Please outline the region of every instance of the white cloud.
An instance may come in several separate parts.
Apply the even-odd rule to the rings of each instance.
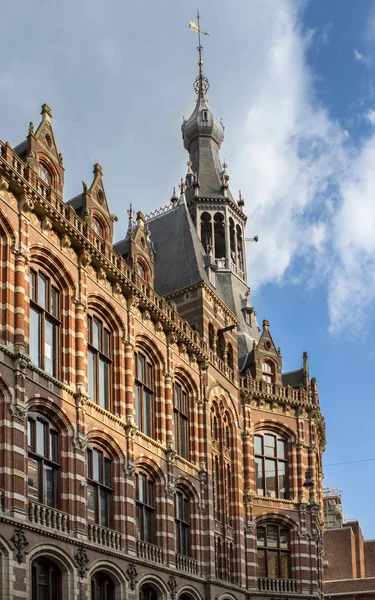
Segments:
[[[370,57],[360,52],[356,49],[354,49],[354,57],[356,61],[361,62],[368,66],[371,64]]]
[[[264,53],[261,69],[268,76],[254,81],[253,98],[247,114],[246,124],[234,178],[245,180],[245,188],[251,191],[249,222],[252,234],[259,234],[260,244],[248,251],[250,283],[280,282],[286,277],[295,278],[294,264],[302,259],[305,266],[301,271],[310,283],[324,277],[326,282],[331,333],[335,333],[355,327],[363,320],[366,308],[375,300],[375,135],[358,151],[351,150],[349,133],[332,120],[322,106],[318,105],[314,94],[313,77],[306,63],[306,51],[311,38],[303,35],[293,0],[279,0],[273,7],[268,52]],[[375,111],[369,111],[365,117],[375,125]]]

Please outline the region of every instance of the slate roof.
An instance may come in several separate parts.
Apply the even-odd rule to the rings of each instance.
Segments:
[[[292,371],[282,374],[282,381],[284,386],[289,386],[293,388],[297,388],[303,385],[303,369],[299,369],[299,370]]]
[[[146,222],[151,232],[151,236],[155,249],[155,290],[158,295],[165,296],[179,290],[203,281],[211,287],[204,266],[205,251],[200,241],[185,202],[180,200],[175,208]]]

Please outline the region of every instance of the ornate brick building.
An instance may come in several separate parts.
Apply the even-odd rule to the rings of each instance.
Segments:
[[[244,200],[232,197],[227,171],[218,158],[224,130],[209,108],[201,65],[195,88],[199,96],[194,111],[182,127],[184,145],[189,154],[188,173],[168,206],[147,216],[129,211],[129,227],[125,239],[113,245],[113,222],[99,164],[94,165],[94,180],[70,201],[63,201],[64,169],[52,128],[50,107],[43,105],[41,123],[35,131],[31,122],[26,140],[15,147],[0,141],[1,315],[0,364],[0,598],[65,599],[223,600],[257,598],[321,598],[322,540],[321,454],[324,448],[324,423],[320,414],[316,382],[309,377],[306,353],[300,370],[282,374],[282,354],[274,343],[267,320],[259,330],[247,285]]]

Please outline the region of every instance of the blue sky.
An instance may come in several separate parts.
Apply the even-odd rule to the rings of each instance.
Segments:
[[[331,466],[332,464],[374,458],[374,393],[370,386],[375,362],[375,52],[375,8],[372,0],[201,0],[202,27],[212,35],[204,40],[204,68],[212,86],[208,98],[217,117],[222,117],[227,130],[221,156],[226,159],[233,194],[242,189],[248,221],[248,236],[259,234],[260,242],[248,246],[249,281],[259,320],[268,317],[276,344],[281,346],[285,371],[299,367],[304,349],[309,352],[311,375],[317,376],[328,441],[324,461],[325,483],[342,489],[345,515],[360,520],[366,538],[375,538],[375,523],[367,499],[375,492],[374,461]],[[91,182],[93,163],[98,162],[103,166],[105,187],[112,211],[117,214],[116,240],[125,235],[128,203],[145,212],[168,203],[173,187],[186,172],[187,155],[181,143],[181,121],[193,111],[195,99],[192,83],[196,75],[196,37],[186,27],[196,14],[196,2],[184,1],[63,0],[2,0],[2,67],[0,71],[0,138],[15,144],[26,137],[29,120],[38,125],[40,106],[45,101],[52,107],[54,133],[66,167],[65,200],[81,191],[81,181]]]

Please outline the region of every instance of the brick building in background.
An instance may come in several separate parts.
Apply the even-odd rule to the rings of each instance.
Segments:
[[[124,240],[113,245],[114,220],[105,192],[102,169],[95,164],[93,181],[71,200],[63,201],[64,169],[52,129],[50,107],[42,106],[42,121],[36,130],[31,122],[27,139],[15,147],[0,142],[1,305],[0,396],[0,598],[64,599],[176,599],[320,598],[322,594],[322,532],[321,457],[325,441],[324,422],[320,414],[316,381],[309,378],[306,353],[301,368],[283,375],[281,350],[274,345],[267,320],[259,330],[247,285],[244,200],[235,200],[229,188],[227,167],[218,160],[224,129],[209,108],[200,64],[196,108],[182,127],[184,145],[189,154],[188,173],[168,206],[148,216],[129,210],[129,227]]]
[[[325,487],[323,500],[325,517],[324,546],[324,594],[327,599],[344,600],[352,599],[369,600],[374,600],[375,596],[375,540],[364,540],[359,522],[355,520],[344,520],[342,509],[341,493]]]

